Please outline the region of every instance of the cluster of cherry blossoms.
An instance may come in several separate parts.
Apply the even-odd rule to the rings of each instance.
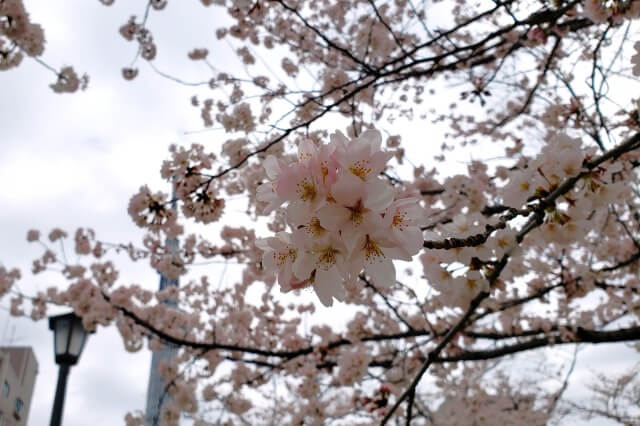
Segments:
[[[329,307],[334,299],[343,300],[345,296],[344,283],[356,280],[363,269],[378,287],[390,287],[395,281],[395,268],[391,259],[410,260],[421,249],[423,241],[420,225],[424,215],[417,198],[399,198],[390,183],[379,177],[392,155],[381,150],[381,134],[375,130],[368,130],[358,137],[350,140],[339,132],[331,134],[330,143],[317,146],[309,139],[301,143],[298,150],[298,161],[289,164],[272,156],[267,157],[264,164],[269,181],[258,187],[257,196],[259,200],[267,203],[266,212],[270,212],[286,203],[287,221],[293,232],[279,232],[276,236],[259,240],[256,245],[264,251],[262,262],[267,271],[277,271],[280,285],[283,291],[312,286],[322,303]]]
[[[519,209],[531,197],[538,193],[548,192],[554,188],[566,178],[577,175],[582,170],[582,164],[587,154],[593,154],[594,150],[586,151],[582,148],[582,141],[577,138],[572,138],[562,132],[551,136],[537,157],[524,167],[517,168],[509,177],[509,183],[504,187],[503,200],[505,205]]]
[[[583,5],[583,14],[594,23],[604,23],[610,20],[615,23],[619,23],[624,19],[637,19],[640,15],[640,2],[634,1],[627,1],[615,0],[608,2],[600,0],[586,0]]]
[[[0,2],[0,71],[9,69],[17,66],[21,63],[24,54],[32,57],[39,56],[43,53],[45,40],[43,28],[38,24],[31,22],[29,15],[25,9],[22,0],[5,0]]]
[[[0,265],[0,296],[4,296],[11,288],[13,284],[21,278],[21,274],[19,270],[15,268],[10,269],[4,268],[6,267]]]
[[[0,5],[0,72],[19,66],[25,55],[34,58],[41,57],[44,51],[45,43],[44,31],[40,24],[31,22],[29,14],[24,7],[23,0],[1,0]],[[57,78],[56,82],[49,85],[52,90],[57,93],[73,93],[79,89],[84,90],[88,84],[88,75],[79,77],[72,66],[64,66],[56,74]]]
[[[157,52],[157,47],[153,39],[153,36],[149,30],[142,24],[136,23],[136,17],[132,16],[126,23],[120,27],[119,33],[125,40],[130,41],[135,40],[139,44],[140,54],[142,58],[148,61],[155,59]],[[132,80],[137,76],[138,72],[137,68],[126,67],[122,69],[122,76],[127,80]],[[150,4],[155,10],[160,10],[166,6],[166,2],[151,1]]]

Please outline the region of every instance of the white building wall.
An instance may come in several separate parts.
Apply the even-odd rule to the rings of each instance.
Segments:
[[[38,371],[38,365],[33,350],[29,347],[1,347],[0,353],[0,426],[27,426],[28,418],[35,381]]]

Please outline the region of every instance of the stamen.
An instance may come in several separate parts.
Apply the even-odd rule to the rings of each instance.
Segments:
[[[349,168],[349,171],[363,180],[365,180],[368,175],[372,172],[372,169],[368,166],[369,162],[365,160],[359,160],[351,165]]]
[[[317,195],[317,191],[315,185],[309,178],[305,178],[297,184],[297,191],[301,200],[304,201],[313,201]]]

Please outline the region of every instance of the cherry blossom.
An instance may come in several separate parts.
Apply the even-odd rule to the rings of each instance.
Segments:
[[[635,77],[640,75],[640,48],[633,38],[638,28],[640,1],[523,2],[292,1],[206,0],[191,2],[144,1],[138,14],[123,16],[112,32],[124,51],[104,52],[124,79],[180,85],[186,90],[184,104],[199,124],[187,134],[190,142],[171,145],[160,170],[162,186],[134,182],[127,213],[144,234],[137,241],[119,242],[95,228],[25,230],[27,239],[38,252],[25,263],[8,257],[0,268],[0,301],[11,314],[42,321],[52,305],[74,309],[87,329],[101,331],[100,325],[118,329],[126,351],[157,350],[171,344],[180,350],[160,365],[167,399],[159,416],[161,424],[264,424],[469,424],[574,424],[583,417],[599,416],[630,424],[640,422],[633,406],[638,374],[610,375],[575,401],[571,391],[585,368],[578,350],[569,361],[563,349],[618,342],[614,350],[633,351],[640,334],[638,326],[640,245],[638,169],[640,162],[640,121]],[[49,47],[73,64],[76,57],[47,21],[33,22],[22,0],[0,0],[0,70],[19,74],[31,61],[41,73],[52,73],[54,92],[73,93],[88,85],[71,64],[49,65]],[[217,29],[206,45],[186,46],[171,59],[159,57],[175,29],[162,24],[181,8],[215,14]],[[145,283],[132,282],[127,262],[138,262],[181,284],[155,291]],[[124,422],[133,425],[145,423],[145,414],[132,407]]]
[[[332,134],[329,143],[317,146],[307,139],[299,143],[298,162],[287,164],[270,155],[265,161],[265,171],[271,182],[264,183],[256,189],[258,199],[267,203],[267,213],[287,201],[287,218],[294,231],[291,237],[281,233],[279,238],[266,240],[260,245],[265,252],[263,259],[266,268],[279,270],[279,283],[285,291],[311,284],[322,302],[329,307],[333,298],[343,301],[345,294],[341,282],[357,280],[363,268],[377,286],[388,287],[394,283],[396,274],[392,259],[410,260],[422,246],[422,233],[419,227],[423,214],[417,198],[398,199],[394,204],[395,192],[390,184],[379,177],[391,155],[381,151],[381,137],[378,131],[368,130],[359,137],[349,140],[340,131]],[[293,261],[293,278],[289,263]]]

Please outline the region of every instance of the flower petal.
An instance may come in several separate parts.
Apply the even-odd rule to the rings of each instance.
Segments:
[[[363,199],[365,207],[375,212],[380,213],[392,204],[395,193],[393,187],[386,182],[378,178],[374,178],[366,184],[366,197]]]
[[[310,204],[302,202],[291,202],[287,207],[287,219],[289,223],[295,226],[302,225],[309,221],[313,216],[313,212]]]
[[[332,306],[334,297],[339,300],[343,300],[345,296],[345,291],[341,284],[342,278],[337,272],[336,268],[331,268],[327,271],[320,269],[317,270],[314,284],[314,289],[320,300],[325,306]]]
[[[370,146],[370,152],[373,153],[380,151],[382,140],[380,132],[377,130],[368,129],[361,134],[358,139],[368,142]]]
[[[331,203],[324,206],[316,213],[322,227],[331,231],[339,231],[347,222],[351,216],[350,210],[340,205],[333,203]]]
[[[423,243],[422,231],[418,227],[410,226],[401,231],[396,229],[393,233],[393,235],[397,241],[402,247],[405,250],[411,255],[415,255],[421,250]]]
[[[314,255],[305,252],[298,255],[293,265],[293,272],[296,277],[300,280],[304,280],[310,277],[311,273],[316,267],[316,260]]]
[[[344,206],[354,206],[360,198],[364,196],[364,184],[361,179],[350,173],[342,173],[338,179],[333,185],[331,189],[331,193],[334,199],[340,204]]]
[[[353,253],[356,247],[363,247],[365,242],[365,234],[361,231],[359,227],[354,226],[351,222],[347,222],[343,228],[341,232],[341,238],[349,254]]]
[[[276,157],[272,155],[268,155],[266,159],[264,160],[263,164],[266,173],[270,180],[276,180],[280,173],[280,165]]]
[[[394,284],[396,276],[395,268],[392,261],[387,258],[381,259],[374,256],[373,261],[369,262],[365,260],[365,271],[371,278],[374,284],[379,287],[387,288]]]

